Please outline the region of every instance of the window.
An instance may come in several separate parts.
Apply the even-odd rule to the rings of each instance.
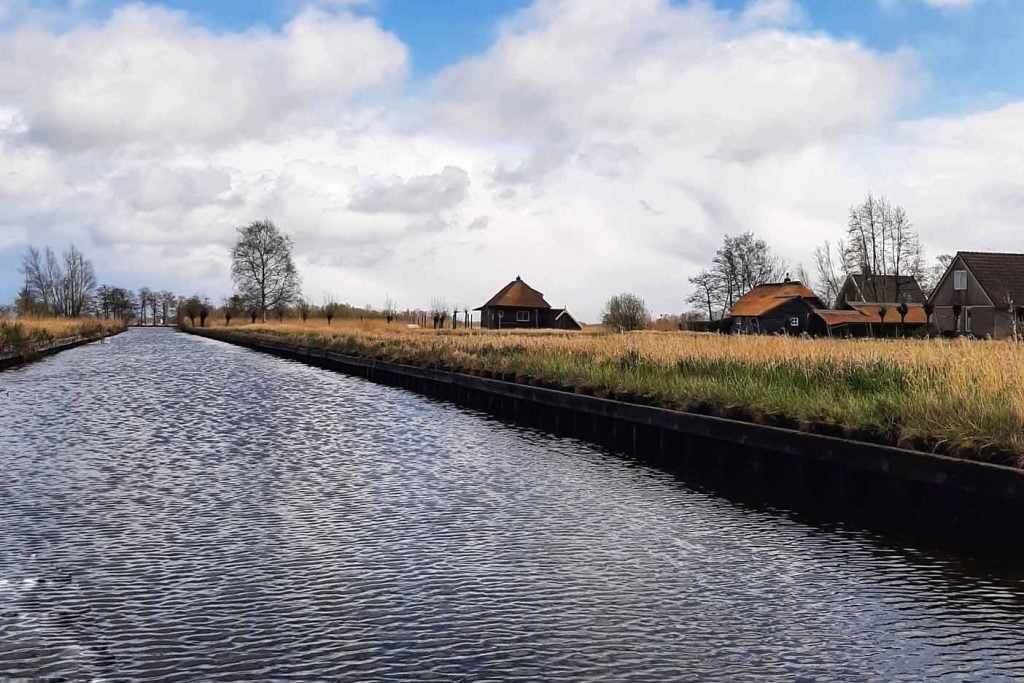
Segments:
[[[525,311],[519,310],[521,311],[517,311],[517,316],[516,318],[517,322],[530,322],[530,311]]]
[[[789,318],[789,325],[792,327],[799,327],[800,321],[799,317],[798,316],[794,316]]]
[[[954,276],[954,283],[953,287],[955,291],[963,291],[967,290],[967,270],[955,270],[953,274]]]

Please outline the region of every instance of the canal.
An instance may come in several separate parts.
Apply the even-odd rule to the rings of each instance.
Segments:
[[[436,680],[917,679],[928,676],[975,680],[1024,677],[1024,583],[1017,569],[943,554],[844,525],[815,523],[789,511],[736,502],[588,444],[502,424],[486,416],[399,390],[173,331],[137,329],[0,375],[0,677],[179,680]]]

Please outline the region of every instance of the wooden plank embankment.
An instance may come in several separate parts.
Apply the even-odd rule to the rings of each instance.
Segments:
[[[74,348],[122,333],[125,329],[120,329],[96,335],[79,335],[58,339],[46,345],[36,346],[9,354],[0,356],[0,371],[13,368]]]

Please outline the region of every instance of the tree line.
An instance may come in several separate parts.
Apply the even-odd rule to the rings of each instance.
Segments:
[[[813,277],[801,263],[792,268],[774,252],[768,243],[751,232],[725,237],[721,246],[715,253],[710,266],[689,279],[692,289],[686,301],[709,320],[723,319],[738,299],[758,285],[781,281],[791,274],[814,291],[828,305],[835,305],[847,275],[892,276],[899,285],[907,278],[914,277],[927,295],[934,289],[952,258],[948,255],[939,256],[932,265],[928,265],[922,243],[906,211],[885,198],[869,194],[863,202],[851,207],[847,223],[846,238],[833,244],[827,241],[816,247],[813,255],[815,272]],[[866,278],[866,298],[884,302],[885,277]]]

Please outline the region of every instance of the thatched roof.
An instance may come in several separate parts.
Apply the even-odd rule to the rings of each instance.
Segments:
[[[757,317],[763,315],[777,307],[794,299],[805,299],[813,308],[826,308],[820,300],[811,290],[799,281],[788,281],[790,282],[764,284],[757,286],[738,300],[730,310],[729,315],[735,317]]]
[[[543,309],[551,309],[550,304],[544,300],[543,294],[528,285],[518,277],[504,287],[485,304],[477,310],[488,307],[509,307]]]

